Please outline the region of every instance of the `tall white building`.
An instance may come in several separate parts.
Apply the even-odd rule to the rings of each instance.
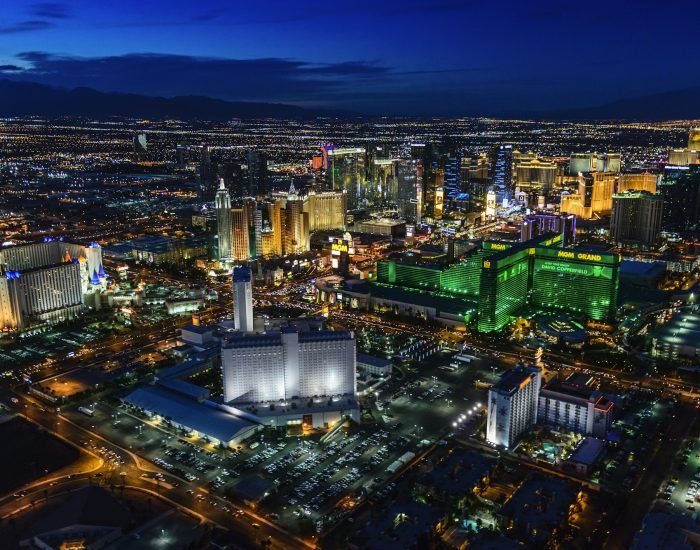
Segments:
[[[233,281],[233,289],[234,321],[236,330],[244,332],[252,332],[254,329],[254,324],[252,298],[252,277],[250,268],[241,266],[234,268],[232,277]]]
[[[515,448],[522,434],[537,422],[538,408],[538,401],[541,384],[541,371],[539,367],[518,365],[503,375],[497,383],[489,389],[486,438],[488,442],[509,449]]]
[[[347,331],[300,331],[296,328],[288,327],[277,331],[260,334],[235,333],[228,337],[222,345],[222,358],[224,382],[224,401],[230,404],[273,404],[295,399],[331,399],[345,396],[354,398],[356,393],[356,362],[354,333]]]
[[[229,261],[233,258],[232,245],[232,230],[233,232],[231,201],[229,193],[224,184],[224,180],[221,178],[219,188],[215,197],[215,202],[217,225],[219,259],[223,261]]]

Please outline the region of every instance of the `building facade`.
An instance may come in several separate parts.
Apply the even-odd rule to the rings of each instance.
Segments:
[[[488,411],[486,433],[487,442],[506,449],[513,449],[517,444],[524,433],[536,424],[538,412],[538,399],[541,383],[541,372],[539,367],[519,365],[502,376],[499,381],[490,388],[488,398]]]

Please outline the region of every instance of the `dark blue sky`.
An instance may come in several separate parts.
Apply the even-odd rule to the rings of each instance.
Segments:
[[[270,101],[349,109],[374,114],[502,114],[594,105],[617,99],[700,86],[697,58],[700,47],[700,0],[622,0],[558,1],[356,0],[345,2],[278,0],[257,1],[223,0],[210,1],[80,0],[35,3],[17,0],[4,0],[0,9],[0,76],[68,87],[87,86],[102,90],[169,96],[195,94],[235,100]]]

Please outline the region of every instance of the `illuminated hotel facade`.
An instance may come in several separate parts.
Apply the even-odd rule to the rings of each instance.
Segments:
[[[24,330],[38,324],[51,324],[71,319],[81,314],[86,304],[91,303],[95,308],[99,308],[99,292],[106,278],[102,262],[102,249],[96,242],[88,246],[50,239],[45,242],[5,248],[0,251],[0,330],[11,331]]]
[[[410,300],[410,292],[421,291],[440,297],[450,297],[472,300],[476,311],[476,329],[482,333],[500,330],[515,318],[527,306],[559,310],[599,321],[611,320],[616,312],[620,259],[617,254],[577,247],[562,247],[562,234],[549,234],[521,243],[512,243],[484,241],[457,263],[445,265],[420,265],[391,261],[378,261],[375,286],[406,290],[406,300]],[[474,320],[465,318],[465,323]]]
[[[490,388],[488,398],[488,411],[486,431],[486,440],[490,443],[506,449],[514,448],[523,434],[536,424],[538,415],[538,402],[541,384],[541,370],[536,366],[527,367],[520,365],[502,375],[499,381]]]

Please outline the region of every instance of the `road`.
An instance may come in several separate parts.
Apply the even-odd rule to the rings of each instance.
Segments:
[[[314,542],[302,540],[246,507],[232,505],[229,501],[211,494],[204,488],[172,475],[130,451],[109,441],[97,433],[72,422],[63,415],[51,413],[29,395],[13,394],[20,402],[15,406],[22,414],[58,437],[84,449],[81,441],[92,442],[118,455],[125,463],[117,467],[106,461],[98,468],[73,474],[67,474],[59,478],[51,477],[28,484],[24,487],[16,489],[15,493],[26,492],[25,497],[17,498],[10,496],[0,499],[0,518],[6,518],[45,497],[44,491],[55,494],[90,483],[98,483],[107,487],[123,485],[158,495],[195,516],[209,521],[232,532],[240,547],[260,548],[257,541],[268,540],[272,549],[284,549],[305,547],[314,548]],[[144,473],[150,478],[159,473],[167,484],[175,487],[167,488],[141,477]],[[3,401],[9,402],[10,392],[3,392]],[[237,509],[241,512],[237,517],[234,513]]]

